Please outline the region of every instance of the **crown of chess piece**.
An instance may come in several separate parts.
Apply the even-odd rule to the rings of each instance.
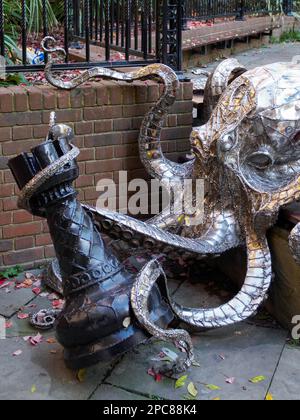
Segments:
[[[54,115],[52,113],[49,134],[46,141],[31,150],[31,153],[23,153],[9,161],[9,166],[21,191],[19,199],[19,207],[27,209],[31,214],[42,217],[47,220],[54,246],[62,282],[63,294],[66,302],[63,310],[58,314],[49,313],[47,318],[56,317],[56,332],[58,340],[65,349],[64,355],[67,366],[73,369],[79,369],[99,362],[108,360],[131,349],[151,336],[151,331],[143,328],[136,317],[131,302],[136,293],[146,298],[149,311],[149,318],[156,328],[164,329],[170,324],[174,317],[171,309],[167,302],[167,292],[163,282],[155,284],[148,294],[139,289],[140,276],[128,272],[124,265],[106,245],[96,224],[92,213],[77,200],[77,193],[72,184],[80,176],[76,160],[79,150],[71,144],[73,133],[71,128],[62,124],[56,124]],[[158,278],[161,272],[157,263]]]

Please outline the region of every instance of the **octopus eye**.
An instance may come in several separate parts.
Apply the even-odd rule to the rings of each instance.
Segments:
[[[271,156],[268,153],[264,152],[256,152],[249,157],[248,162],[249,165],[254,167],[258,169],[266,169],[273,164],[273,160]]]

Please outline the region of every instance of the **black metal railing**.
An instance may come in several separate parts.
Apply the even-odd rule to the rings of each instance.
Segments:
[[[268,1],[266,0],[184,0],[185,16],[185,20],[208,20],[223,17],[236,17],[241,18],[247,14],[256,15],[262,15],[272,13],[280,13],[291,14],[293,7],[293,0],[284,0],[282,7],[279,1],[275,0]]]
[[[63,18],[59,23],[58,27],[49,27],[48,18],[47,0],[42,0],[41,4],[42,26],[42,33],[37,35],[40,40],[45,36],[50,35],[61,38],[63,32],[63,43],[67,54],[65,64],[56,65],[56,69],[75,68],[82,69],[94,66],[115,67],[143,65],[153,62],[162,62],[171,66],[176,70],[181,70],[181,62],[182,0],[56,0],[63,8]],[[17,31],[20,35],[15,41],[18,50],[11,52],[11,43],[8,39],[8,17],[4,10],[4,0],[0,0],[0,50],[9,63],[6,71],[13,72],[40,71],[44,69],[44,64],[33,64],[29,59],[28,49],[31,45],[28,30],[29,0],[20,0],[20,16],[17,23]]]

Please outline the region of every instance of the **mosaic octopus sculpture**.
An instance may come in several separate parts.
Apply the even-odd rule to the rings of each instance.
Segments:
[[[191,145],[195,159],[183,164],[174,163],[164,156],[161,146],[161,133],[165,119],[175,100],[179,82],[176,73],[165,65],[154,64],[131,73],[121,73],[107,69],[97,68],[89,70],[73,80],[66,82],[59,79],[53,72],[51,53],[65,54],[64,50],[56,48],[47,48],[50,58],[46,68],[46,77],[51,84],[62,89],[72,89],[89,79],[96,76],[131,82],[139,79],[158,78],[164,83],[165,89],[160,99],[144,118],[139,137],[140,157],[149,174],[163,183],[183,183],[185,179],[205,179],[205,222],[190,226],[187,218],[172,214],[169,208],[146,223],[121,214],[85,206],[93,214],[101,230],[112,239],[118,238],[127,243],[129,248],[137,248],[164,254],[170,258],[174,255],[197,259],[216,257],[231,249],[246,245],[248,259],[247,272],[243,286],[237,295],[230,301],[217,308],[193,308],[183,307],[170,299],[171,306],[178,319],[193,327],[202,328],[222,327],[242,321],[253,315],[266,298],[272,279],[272,262],[266,234],[268,229],[275,224],[281,208],[300,199],[300,66],[292,63],[276,63],[248,71],[235,60],[230,59],[221,63],[209,79],[205,96],[205,113],[207,122],[202,126],[194,129],[191,135]],[[175,330],[161,331],[148,319],[147,300],[152,287],[162,271],[157,262],[150,261],[141,272],[132,293],[132,306],[139,321],[148,331],[157,336],[172,338]],[[295,227],[290,236],[290,246],[296,261],[300,264],[300,224]]]

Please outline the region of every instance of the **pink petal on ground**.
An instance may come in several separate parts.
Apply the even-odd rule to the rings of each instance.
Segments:
[[[14,352],[13,355],[13,356],[17,357],[15,356],[19,356],[24,352],[22,350],[18,350]]]
[[[20,312],[17,316],[18,319],[23,320],[27,319],[29,318],[29,314],[21,313]]]

